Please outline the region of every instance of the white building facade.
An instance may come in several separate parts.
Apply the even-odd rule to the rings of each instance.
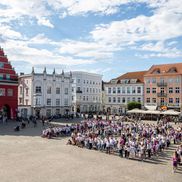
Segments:
[[[19,115],[24,116],[22,117],[27,117],[31,115],[35,115],[39,117],[43,116],[47,116],[47,117],[52,115],[63,114],[70,112],[71,108],[71,98],[72,94],[71,90],[72,78],[72,74],[64,74],[64,72],[61,73],[63,74],[56,74],[54,69],[53,74],[47,74],[45,68],[43,73],[35,73],[33,69],[31,74],[27,75],[20,75],[19,79],[18,96],[18,103]]]
[[[130,72],[132,73],[127,73],[117,78],[112,80],[109,82],[104,84],[105,97],[104,101],[105,103],[103,107],[103,110],[108,113],[111,114],[119,114],[117,115],[125,114],[127,110],[127,105],[128,103],[133,101],[138,102],[140,102],[143,107],[144,99],[144,87],[143,78],[142,78],[145,72]]]
[[[74,71],[73,73],[72,71],[72,82],[73,80],[72,87],[72,111],[76,113],[94,112],[98,112],[101,111],[102,99],[102,75],[91,73],[78,71]]]

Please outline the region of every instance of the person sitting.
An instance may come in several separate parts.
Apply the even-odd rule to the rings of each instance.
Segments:
[[[14,131],[20,131],[20,126],[16,126],[14,129]]]
[[[26,125],[23,121],[21,124],[21,127],[22,129],[26,127]]]

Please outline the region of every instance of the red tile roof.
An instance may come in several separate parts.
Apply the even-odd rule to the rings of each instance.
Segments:
[[[154,65],[149,69],[145,75],[146,76],[151,76],[152,73],[152,75],[156,75],[167,74],[165,75],[170,74],[182,74],[182,63],[174,63],[170,64],[166,64],[158,65]],[[173,72],[169,70],[173,70],[172,69],[177,71],[175,72]],[[156,72],[159,71],[159,73]]]
[[[135,72],[128,72],[116,78],[118,81],[126,79],[137,79],[137,82],[139,82],[143,83],[144,81],[144,74],[148,73],[146,72],[148,71],[139,71]]]

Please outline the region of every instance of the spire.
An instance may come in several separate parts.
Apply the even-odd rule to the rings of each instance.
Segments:
[[[55,74],[55,69],[54,67],[53,74]]]
[[[43,73],[46,73],[46,67],[44,67],[44,69]]]
[[[64,70],[62,70],[62,75],[64,75]]]
[[[34,74],[34,67],[32,67],[32,74]]]

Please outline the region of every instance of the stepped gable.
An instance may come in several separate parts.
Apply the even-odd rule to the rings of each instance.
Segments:
[[[11,64],[8,60],[7,56],[4,54],[4,50],[0,47],[0,81],[13,82],[18,83],[18,76],[15,71]]]

